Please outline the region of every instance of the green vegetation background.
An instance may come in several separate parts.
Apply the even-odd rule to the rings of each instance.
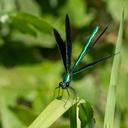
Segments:
[[[64,68],[52,32],[52,27],[58,29],[63,37],[65,37],[64,28],[64,22],[65,14],[68,13],[71,20],[73,51],[73,61],[76,59],[83,46],[85,41],[94,26],[99,25],[102,31],[105,26],[109,24],[109,28],[92,51],[87,54],[82,64],[89,62],[106,55],[113,53],[117,36],[123,3],[121,0],[70,0],[61,1],[63,0],[0,0],[0,128],[23,128],[29,125],[51,101],[53,97],[53,93],[54,89],[62,78],[64,72]],[[107,94],[112,64],[112,59],[98,65],[84,73],[75,76],[71,84],[76,90],[79,96],[89,101],[93,107],[96,121],[96,128],[99,128],[103,126],[104,114]],[[127,106],[128,88],[127,84],[128,82],[128,70],[127,66],[128,62],[127,58],[128,52],[127,53],[128,45],[128,22],[125,22],[124,38],[124,42],[122,50],[122,59],[119,83],[117,90],[116,119],[116,122],[120,124],[121,128],[128,128],[128,104]],[[69,122],[68,118],[65,114],[62,118],[56,121],[51,128],[69,128]],[[128,10],[126,7],[125,12],[125,19],[128,20]],[[128,1],[125,1],[126,5],[128,5]]]

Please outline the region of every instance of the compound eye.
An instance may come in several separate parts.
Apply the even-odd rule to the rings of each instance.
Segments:
[[[69,83],[66,83],[66,87],[70,86],[69,85]]]
[[[59,86],[61,86],[62,88],[63,85],[62,81],[61,83],[60,81]]]

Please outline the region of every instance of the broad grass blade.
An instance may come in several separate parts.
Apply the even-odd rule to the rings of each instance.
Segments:
[[[74,101],[74,104],[73,103],[73,102],[69,100],[66,104],[66,106],[63,105],[65,104],[64,101],[55,99],[55,100],[51,102],[41,114],[36,118],[34,122],[32,122],[32,124],[27,128],[47,128],[49,127],[59,118],[71,107],[77,102],[78,101]]]
[[[104,124],[104,128],[114,128],[114,122],[113,124],[114,120],[115,107],[116,99],[116,88],[118,84],[119,73],[120,67],[121,54],[120,53],[116,55],[115,55],[113,63],[111,75],[109,87],[107,101],[105,115]],[[116,46],[115,53],[121,52],[121,48],[123,39],[123,32],[124,16],[124,12],[123,10],[120,24],[119,33],[118,31],[118,36]]]

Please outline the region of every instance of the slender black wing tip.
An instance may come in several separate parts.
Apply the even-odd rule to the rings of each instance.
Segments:
[[[53,33],[56,40],[57,42],[57,38],[59,34],[55,28],[53,28]]]
[[[98,41],[103,35],[107,30],[110,25],[111,24],[107,24],[106,26],[100,34],[96,39],[91,46],[92,49]]]
[[[69,15],[67,13],[65,19],[69,19]]]
[[[67,14],[66,13],[65,23],[66,35],[68,31],[69,35],[70,33],[71,34],[70,21],[69,15]],[[70,35],[70,36],[71,36],[72,35]]]
[[[65,18],[65,22],[66,24],[70,24],[70,19],[68,14],[66,14]]]
[[[71,37],[71,33],[70,20],[68,14],[66,14],[65,21],[65,28],[66,42],[66,66],[67,64],[66,68],[67,66],[67,71],[71,70],[70,69],[71,63],[71,54],[72,50]]]
[[[105,28],[104,27],[103,33],[107,31],[111,24],[112,23],[108,23]]]
[[[54,36],[58,45],[59,42],[63,42],[63,40],[60,35],[58,31],[54,28],[53,29]]]
[[[57,39],[58,35],[60,38],[60,35],[58,31],[54,28],[53,27],[53,32],[56,39]]]
[[[120,54],[120,51],[117,52],[110,55],[108,55],[109,58],[109,56],[112,57],[116,55]],[[103,58],[105,58],[104,56]],[[106,56],[106,57],[107,57],[107,56]]]
[[[63,63],[66,70],[66,62],[65,57],[66,59],[65,54],[65,46],[64,42],[59,33],[54,27],[53,30],[53,31],[56,42],[60,52],[61,56],[63,60]]]
[[[103,33],[106,32],[107,28],[108,29],[110,25],[110,23],[108,23],[103,30],[102,34]],[[99,29],[100,29],[100,26],[97,25],[96,27]]]
[[[106,60],[110,58],[115,56],[116,55],[120,53],[121,52],[116,52],[116,53],[103,57],[102,58],[97,60],[98,63]]]
[[[110,24],[111,23],[107,24],[106,29],[108,29],[110,25]]]
[[[120,53],[120,51],[115,53],[114,54],[103,57],[91,63],[87,64],[83,67],[79,69],[78,70],[73,72],[73,75],[77,74],[86,70],[89,68],[90,68],[95,65],[102,62],[107,60],[112,57]]]
[[[109,55],[105,56],[101,58],[96,61],[94,61],[98,63],[104,61],[110,58],[115,56],[116,55],[120,53],[121,52],[116,52],[116,53]]]
[[[107,31],[108,29],[108,27],[109,29],[112,23],[110,22],[112,21],[108,22],[103,31]]]
[[[53,32],[54,34],[59,32],[54,28],[53,27]]]
[[[106,32],[108,29],[110,25],[109,23],[108,26],[107,24],[103,31],[104,32]]]

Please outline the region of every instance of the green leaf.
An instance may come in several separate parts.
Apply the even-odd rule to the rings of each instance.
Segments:
[[[42,113],[41,111],[41,113],[36,119],[28,128],[48,128],[50,126],[61,116],[71,107],[73,106],[73,105],[73,101],[69,101],[69,99],[67,103],[66,102],[66,107],[65,105],[64,107],[65,103],[64,101],[55,99],[55,100],[50,103]],[[76,102],[76,101],[74,102],[75,104]]]
[[[28,23],[23,23],[25,22],[20,19],[16,19],[18,18],[13,17],[11,24],[12,27],[22,32],[23,33],[33,35],[33,36],[37,36],[36,30],[32,27],[32,25]]]
[[[33,15],[25,13],[17,13],[10,15],[10,21],[13,25],[15,22],[13,21],[20,21],[24,27],[24,24],[27,24],[33,26],[35,28],[39,31],[45,33],[51,33],[52,27],[51,25],[46,22],[43,18],[37,17]]]
[[[77,128],[77,105],[76,104],[72,106],[69,112],[70,122],[70,128]]]
[[[42,113],[41,111],[41,113],[35,120],[28,128],[47,128],[49,127],[61,116],[70,108],[69,114],[70,116],[70,121],[71,125],[70,123],[71,128],[80,128],[81,125],[81,128],[84,128],[86,126],[89,128],[93,128],[94,120],[93,116],[93,112],[92,108],[88,102],[84,102],[86,101],[82,99],[80,100],[71,100],[71,99],[66,103],[66,107],[64,101],[55,99],[55,100],[50,103]],[[77,109],[79,106],[79,110]]]
[[[121,56],[120,53],[116,55],[115,55],[112,68],[110,81],[108,93],[106,108],[105,114],[104,127],[105,128],[113,128],[114,116],[115,109],[116,95],[116,87],[117,89],[119,75],[120,65]],[[124,11],[122,14],[120,25],[118,36],[117,42],[116,45],[115,53],[121,52],[121,48],[123,39],[123,33],[124,17]]]
[[[34,35],[36,34],[36,30],[37,31],[44,33],[50,34],[52,32],[52,28],[54,28],[43,19],[43,18],[35,16],[30,14],[24,13],[7,13],[2,15],[1,14],[0,21],[2,23],[6,23],[6,22],[13,26],[16,29],[22,32],[28,32],[26,33]]]
[[[93,128],[94,127],[94,123],[93,110],[91,106],[87,101],[86,103],[82,104],[80,104],[79,109],[80,109],[79,112],[79,117],[81,121],[81,128],[86,128],[84,127],[89,128]]]
[[[3,15],[0,17],[0,21],[4,26],[5,22],[8,26],[8,32],[6,32],[7,34],[3,31],[2,30],[2,35],[6,35],[10,35],[11,40],[14,42],[22,42],[24,43],[32,46],[32,45],[36,46],[35,45],[48,47],[52,47],[54,44],[54,38],[51,38],[52,32],[53,27],[48,23],[43,18],[35,16],[30,14],[24,13],[8,13]]]

